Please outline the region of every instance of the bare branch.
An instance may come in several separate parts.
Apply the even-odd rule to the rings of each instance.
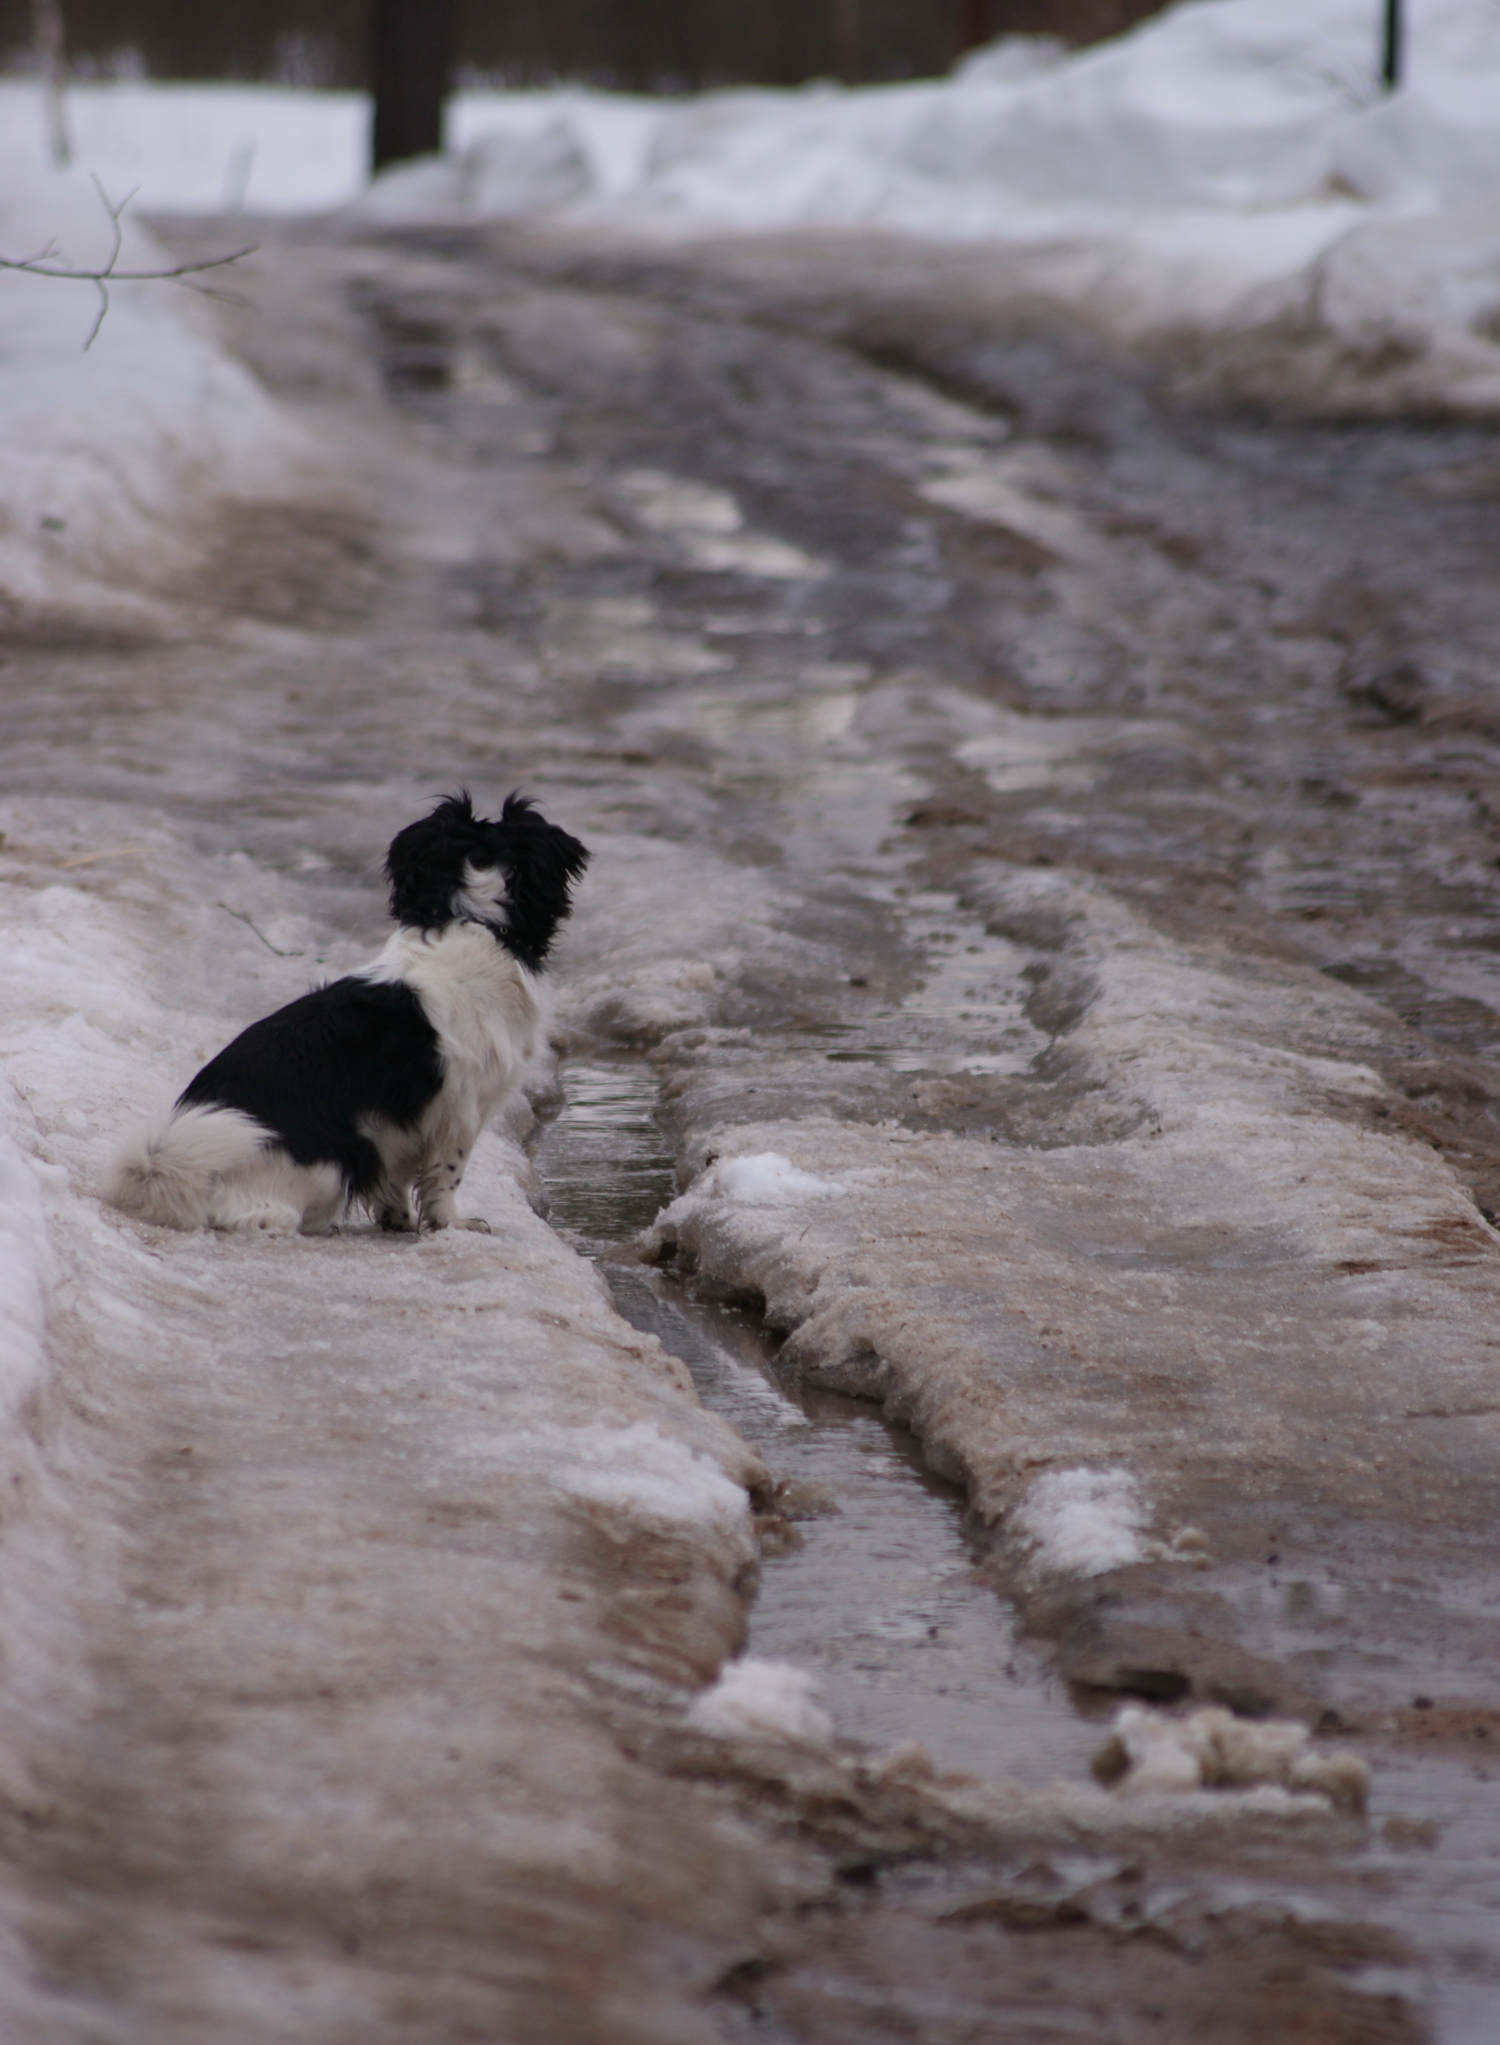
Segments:
[[[99,309],[82,349],[88,353],[109,310],[109,285],[123,281],[166,281],[180,283],[211,296],[234,297],[188,281],[195,276],[233,264],[256,251],[258,244],[250,244],[222,255],[154,269],[122,270],[118,266],[123,240],[123,215],[139,189],[135,187],[118,202],[112,202],[97,176],[92,179],[111,224],[112,244],[108,258],[102,265],[87,268],[67,265],[55,259],[61,254],[55,240],[50,240],[42,251],[27,258],[10,258],[0,255],[0,269],[53,279],[93,283],[99,296]]]

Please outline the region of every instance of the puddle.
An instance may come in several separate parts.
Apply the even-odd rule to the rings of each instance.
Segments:
[[[1015,1634],[1010,1612],[976,1570],[962,1529],[962,1494],[924,1469],[915,1437],[885,1421],[870,1403],[782,1386],[759,1330],[740,1312],[693,1298],[673,1281],[636,1265],[611,1262],[610,1250],[641,1231],[677,1190],[656,1117],[654,1076],[637,1062],[567,1065],[562,1076],[567,1104],[537,1145],[536,1159],[552,1202],[552,1223],[600,1262],[621,1314],[687,1363],[702,1398],[756,1447],[788,1490],[798,1540],[787,1552],[767,1555],[749,1629],[752,1653],[795,1662],[815,1673],[842,1733],[881,1749],[920,1738],[946,1767],[1037,1782],[1083,1777],[1100,1732],[1074,1715],[1063,1687]]]

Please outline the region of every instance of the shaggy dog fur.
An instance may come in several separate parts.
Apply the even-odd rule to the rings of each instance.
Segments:
[[[396,928],[378,959],[352,975],[315,990],[248,1028],[195,1076],[165,1121],[135,1137],[117,1162],[107,1195],[115,1205],[143,1220],[180,1228],[328,1232],[352,1208],[365,1207],[388,1229],[485,1228],[483,1220],[458,1221],[455,1194],[481,1128],[524,1079],[545,1044],[540,978],[556,928],[569,912],[571,887],[588,862],[586,848],[514,793],[494,821],[476,817],[468,795],[460,793],[396,835],[385,861]]]

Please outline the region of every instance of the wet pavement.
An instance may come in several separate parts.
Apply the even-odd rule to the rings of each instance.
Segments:
[[[939,1768],[1041,1784],[1084,1777],[1103,1711],[1138,1691],[1321,1714],[1373,1762],[1372,1825],[1309,1838],[1165,1837],[1112,1854],[1059,1818],[1009,1847],[873,1824],[833,1903],[760,1915],[705,2008],[737,2038],[1486,2040],[1499,1967],[1488,1743],[1500,1737],[1494,1628],[1491,1328],[1500,1183],[1500,707],[1500,453],[1483,427],[1228,417],[1166,408],[1133,369],[1035,323],[965,262],[854,241],[646,252],[537,238],[280,230],[231,338],[326,450],[297,505],[229,513],[204,573],[172,591],[180,627],[153,642],[29,620],[7,642],[8,788],[157,814],[207,854],[251,859],[350,943],[379,929],[373,856],[391,827],[440,786],[529,787],[596,849],[596,867],[560,972],[568,1105],[539,1151],[563,1232],[611,1252],[616,1305],[661,1338],[783,1483],[750,1616],[752,1651],[817,1669],[841,1730],[874,1753],[920,1739]],[[897,1249],[889,1204],[860,1255],[931,1331],[1005,1330],[1003,1423],[953,1420],[889,1308],[837,1355],[774,1293],[813,1278],[726,1235],[696,1274],[629,1262],[629,1245],[729,1128],[874,1173],[877,1145],[922,1146],[933,1243]],[[1126,1076],[1179,1038],[1191,974],[1199,1028],[1256,1053],[1209,1087],[1287,1086],[1314,1194],[1224,1189],[1234,1134],[1147,1197],[1133,1171],[1166,1095]],[[1148,1476],[1166,1519],[1207,1527],[1214,1563],[1039,1587],[1007,1542],[1029,1470],[1122,1457]],[[1326,1252],[1361,1295],[1338,1323],[1337,1413],[1291,1334],[1257,1377],[1258,1320],[1309,1262],[1365,1137],[1386,1187],[1421,1183],[1424,1265],[1409,1263],[1377,1198],[1367,1241]],[[817,1789],[753,1780],[736,1820],[839,1860]],[[1431,1394],[1394,1367],[1361,1395],[1348,1332],[1431,1327]],[[864,1285],[848,1243],[813,1232],[824,1298]],[[986,1222],[972,1175],[1009,1172],[1015,1230]],[[1086,1368],[1114,1344],[1130,1361],[1105,1400]],[[1174,1351],[1165,1332],[1181,1299],[1199,1316]]]

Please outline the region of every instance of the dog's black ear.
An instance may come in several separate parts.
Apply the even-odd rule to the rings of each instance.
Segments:
[[[533,800],[516,793],[508,797],[493,830],[508,883],[507,922],[502,941],[526,964],[537,971],[543,966],[557,927],[571,912],[571,885],[584,872],[590,858],[587,850],[577,839],[542,817]]]
[[[392,916],[402,925],[424,929],[444,928],[453,918],[455,896],[462,887],[465,863],[474,851],[481,827],[477,826],[469,793],[463,790],[440,801],[429,816],[403,829],[391,842],[384,867],[391,886],[390,905]]]

